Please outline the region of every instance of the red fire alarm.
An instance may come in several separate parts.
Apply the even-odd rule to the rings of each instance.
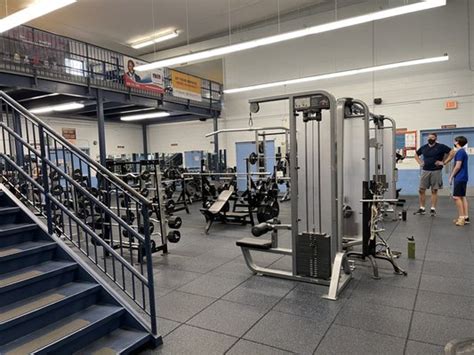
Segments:
[[[445,110],[450,110],[457,109],[458,107],[458,101],[454,100],[447,100],[445,103]]]

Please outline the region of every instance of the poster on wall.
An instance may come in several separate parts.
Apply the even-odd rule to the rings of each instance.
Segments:
[[[132,58],[124,56],[124,80],[125,86],[134,88],[144,90],[160,93],[164,93],[164,75],[162,69],[155,69],[153,70],[136,72],[135,67],[140,65],[147,64],[145,62]]]
[[[171,76],[173,91],[173,96],[179,97],[191,100],[198,101],[202,101],[201,86],[201,79],[197,77],[179,72],[171,70]]]
[[[62,128],[62,136],[71,143],[74,144],[76,144],[77,137],[75,128]]]

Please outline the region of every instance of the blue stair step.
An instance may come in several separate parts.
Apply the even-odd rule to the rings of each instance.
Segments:
[[[10,214],[18,213],[21,209],[18,207],[11,207],[5,206],[7,207],[0,207],[0,216]]]
[[[8,224],[0,225],[0,248],[28,241],[34,240],[39,227],[35,224],[31,223],[20,223],[18,224]]]
[[[73,282],[62,286],[0,308],[0,331],[2,335],[0,338],[0,345],[16,339],[23,335],[44,327],[67,316],[84,309],[96,303],[99,297],[100,285],[94,283],[82,282]]]
[[[45,291],[65,284],[74,281],[75,273],[78,267],[75,262],[63,261],[49,261],[37,265],[24,268],[11,272],[0,275],[0,305],[6,305],[19,300],[24,299]]]
[[[9,235],[25,231],[34,230],[38,228],[38,226],[34,223],[25,222],[23,223],[12,223],[1,225],[0,226],[0,237]]]
[[[4,355],[31,354],[69,354],[80,349],[93,342],[114,329],[116,329],[120,323],[120,318],[125,312],[122,307],[107,305],[95,305],[62,319],[45,327],[0,347],[0,353]]]
[[[127,354],[139,348],[149,341],[150,335],[146,332],[133,329],[127,329],[119,328],[97,340],[88,346],[75,353],[74,355],[98,354]]]
[[[0,248],[0,274],[11,272],[18,269],[37,264],[50,260],[51,260],[57,247],[55,242],[43,240],[39,240],[35,241],[29,241]]]

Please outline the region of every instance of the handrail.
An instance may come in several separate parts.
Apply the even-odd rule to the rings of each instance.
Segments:
[[[66,174],[52,162],[48,158],[42,158],[48,165],[56,171],[71,184],[77,189],[81,191],[81,193],[85,195],[90,199],[94,199],[94,196],[90,192],[75,181],[68,175]],[[0,122],[0,125],[24,145],[27,147],[37,155],[40,156],[41,154],[36,150],[27,142],[20,136],[9,127],[2,122]],[[103,209],[111,217],[116,221],[120,222],[121,218],[116,215],[116,214],[100,201],[98,200],[94,202]],[[125,224],[122,228],[126,229],[129,232],[133,233],[135,238],[136,237],[143,242],[145,242],[145,238],[132,228],[129,225]]]
[[[103,174],[107,176],[113,183],[119,186],[128,193],[132,195],[135,199],[149,206],[153,203],[141,195],[113,174],[107,169],[92,159],[65,139],[49,126],[19,104],[3,91],[0,91],[0,96],[12,106],[16,110],[20,113],[33,121],[47,130],[49,134],[60,141],[60,142],[93,166]]]
[[[115,284],[127,296],[150,317],[149,324],[143,324],[153,334],[157,334],[154,281],[152,259],[152,232],[149,220],[153,205],[110,171],[87,156],[5,93],[0,90],[0,129],[3,140],[3,148],[0,152],[0,156],[5,164],[2,168],[2,177],[12,191],[22,199],[24,203],[46,218],[48,231],[51,235],[55,234],[64,236]],[[133,314],[140,318],[136,310],[130,309]],[[159,221],[162,228],[164,219]],[[97,189],[95,183],[92,179],[97,179]],[[162,237],[167,234],[161,230]],[[81,173],[76,177],[77,169]]]
[[[106,248],[109,253],[116,253],[115,257],[122,262],[125,267],[143,282],[148,285],[148,280],[127,262],[125,259],[106,243],[91,229],[73,214],[69,210],[63,206],[61,202],[54,197],[51,193],[47,193],[48,197],[65,213],[75,221],[75,222],[80,224],[89,234],[93,235],[96,240],[100,243],[102,247]],[[44,193],[44,188],[19,167],[18,165],[9,158],[5,156],[3,157],[9,164],[13,166],[28,180],[37,188]]]

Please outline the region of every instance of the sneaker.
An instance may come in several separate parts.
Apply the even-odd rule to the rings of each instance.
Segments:
[[[469,217],[468,217],[464,219],[465,224],[470,224],[470,222]]]
[[[436,210],[432,208],[430,210],[430,215],[432,216],[436,216]]]
[[[464,226],[465,224],[465,219],[463,218],[459,218],[455,224],[457,225],[455,226]]]
[[[424,215],[426,214],[426,210],[422,208],[419,208],[415,213],[414,211],[414,215]]]

